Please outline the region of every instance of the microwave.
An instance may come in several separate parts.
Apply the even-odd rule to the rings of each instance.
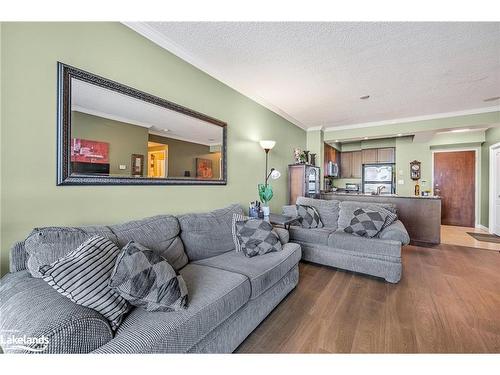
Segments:
[[[330,160],[327,164],[326,176],[333,177],[338,177],[339,171],[338,164],[331,161]]]

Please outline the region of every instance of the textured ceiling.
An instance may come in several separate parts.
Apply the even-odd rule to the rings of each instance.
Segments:
[[[331,127],[499,106],[499,101],[483,102],[485,98],[500,96],[500,23],[305,23],[275,22],[271,23],[201,22],[153,22],[127,25],[223,82],[274,110],[304,128],[320,126]],[[362,95],[370,95],[369,100],[359,100]]]

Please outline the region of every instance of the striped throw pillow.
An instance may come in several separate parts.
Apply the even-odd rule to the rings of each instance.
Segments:
[[[113,330],[118,327],[124,314],[129,310],[130,306],[126,300],[109,287],[110,277],[120,250],[113,242],[100,236],[92,236],[76,249],[49,265],[41,266],[39,270],[44,280],[57,291],[77,304],[94,309],[108,319]]]

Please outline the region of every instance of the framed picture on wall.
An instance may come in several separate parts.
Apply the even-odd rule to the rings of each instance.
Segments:
[[[143,176],[144,164],[144,155],[140,154],[132,154],[131,157],[131,175],[134,176]]]
[[[213,176],[212,166],[212,162],[210,159],[196,158],[196,177],[203,178],[212,178]]]

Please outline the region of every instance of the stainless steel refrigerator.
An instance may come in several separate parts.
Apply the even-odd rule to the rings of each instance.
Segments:
[[[364,164],[362,174],[362,187],[363,193],[377,193],[377,189],[380,188],[380,194],[396,194],[395,183],[395,164],[391,163],[385,163],[383,164]]]

